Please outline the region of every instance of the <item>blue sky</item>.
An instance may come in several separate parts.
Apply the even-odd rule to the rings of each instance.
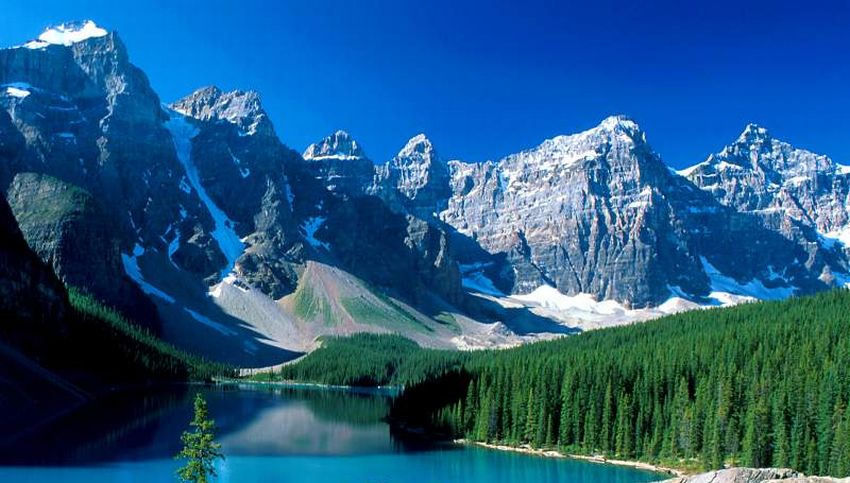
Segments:
[[[171,101],[203,85],[258,90],[284,142],[298,150],[339,128],[351,131],[375,161],[386,161],[413,135],[425,131],[444,157],[471,160],[493,159],[537,144],[545,138],[591,128],[608,114],[625,113],[640,122],[653,146],[671,166],[693,165],[735,138],[747,122],[758,122],[790,142],[850,164],[850,1],[621,1],[599,0],[582,2],[340,1],[279,2],[251,0],[227,1],[97,1],[41,0],[33,2],[4,2],[0,18],[0,44],[12,45],[37,36],[45,26],[67,20],[91,18],[106,28],[118,30],[128,46],[132,61],[145,70],[164,101]]]

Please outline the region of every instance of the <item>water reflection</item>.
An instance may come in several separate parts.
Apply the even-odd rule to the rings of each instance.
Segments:
[[[219,439],[227,455],[348,455],[384,453],[404,450],[406,445],[392,436],[384,419],[388,411],[389,396],[382,394],[269,386],[178,386],[125,392],[107,397],[20,439],[0,450],[0,461],[6,464],[71,465],[126,460],[143,460],[167,458],[179,451],[179,436],[191,418],[192,401],[196,392],[204,393],[218,428]]]
[[[625,468],[456,446],[438,446],[420,441],[416,446],[392,434],[385,420],[390,399],[385,395],[288,388],[220,386],[180,386],[117,394],[93,404],[4,448],[0,447],[0,483],[48,481],[62,483],[173,481],[178,463],[171,458],[179,449],[179,436],[191,418],[193,394],[202,391],[217,422],[226,459],[218,465],[221,483],[289,482],[382,483],[551,483],[576,482],[641,483],[659,479],[657,475]]]

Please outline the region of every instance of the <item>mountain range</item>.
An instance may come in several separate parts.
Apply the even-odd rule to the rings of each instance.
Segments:
[[[850,283],[850,167],[774,138],[766,129],[751,123],[734,142],[690,168],[675,172],[652,148],[636,120],[612,115],[588,131],[546,139],[539,145],[495,161],[469,162],[444,158],[424,133],[414,136],[387,162],[370,159],[359,142],[340,130],[298,153],[282,143],[257,93],[205,87],[167,105],[162,102],[143,71],[131,63],[128,51],[118,34],[86,21],[52,27],[32,41],[0,51],[0,188],[29,248],[67,285],[82,289],[183,349],[245,367],[271,366],[313,349],[322,335],[396,331],[430,347],[480,348],[505,346],[697,308],[811,293]]]

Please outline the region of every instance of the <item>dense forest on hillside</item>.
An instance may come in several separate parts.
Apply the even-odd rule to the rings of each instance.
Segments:
[[[208,380],[217,375],[226,375],[232,373],[232,368],[188,354],[161,340],[144,328],[128,320],[117,311],[102,304],[86,293],[74,288],[69,288],[68,293],[73,321],[67,333],[62,335],[49,353],[49,358],[56,361],[57,366],[64,372],[82,371],[90,373],[99,379],[113,383],[123,383],[155,380],[164,381]]]
[[[269,379],[303,381],[335,385],[366,386],[409,385],[459,369],[462,362],[468,359],[469,353],[420,348],[415,342],[397,335],[360,333],[347,337],[326,336],[322,340],[322,345],[297,363],[283,366],[279,372],[258,374],[254,377],[260,381]]]
[[[714,468],[727,464],[792,467],[810,474],[850,475],[850,292],[843,290],[802,298],[683,313],[638,325],[600,330],[550,342],[537,343],[509,350],[456,353],[418,349],[391,336],[359,336],[348,341],[333,339],[298,364],[284,368],[280,377],[331,383],[373,382],[407,385],[392,409],[395,422],[408,426],[424,426],[436,433],[473,440],[558,449],[576,454],[596,454],[683,466]],[[359,353],[360,344],[370,348]]]

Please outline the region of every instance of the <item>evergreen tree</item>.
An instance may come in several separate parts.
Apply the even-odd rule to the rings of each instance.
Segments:
[[[789,466],[808,474],[850,475],[850,329],[850,291],[840,290],[807,297],[678,314],[642,324],[592,331],[575,336],[498,351],[454,352],[423,349],[396,336],[363,336],[331,340],[299,363],[285,367],[291,378],[340,384],[361,379],[358,370],[380,375],[382,382],[407,386],[393,404],[394,418],[416,417],[419,425],[453,429],[453,436],[509,444],[529,444],[539,447],[557,446],[571,453],[594,454],[601,451],[649,462],[685,460],[712,470],[727,465]],[[417,386],[442,396],[417,401]]]
[[[221,452],[221,445],[215,441],[215,423],[209,416],[207,402],[199,392],[194,399],[194,416],[189,425],[195,429],[182,433],[181,440],[184,446],[175,459],[186,460],[186,464],[177,471],[178,478],[183,482],[198,483],[207,483],[209,479],[217,476],[214,465],[216,460],[225,458]]]

